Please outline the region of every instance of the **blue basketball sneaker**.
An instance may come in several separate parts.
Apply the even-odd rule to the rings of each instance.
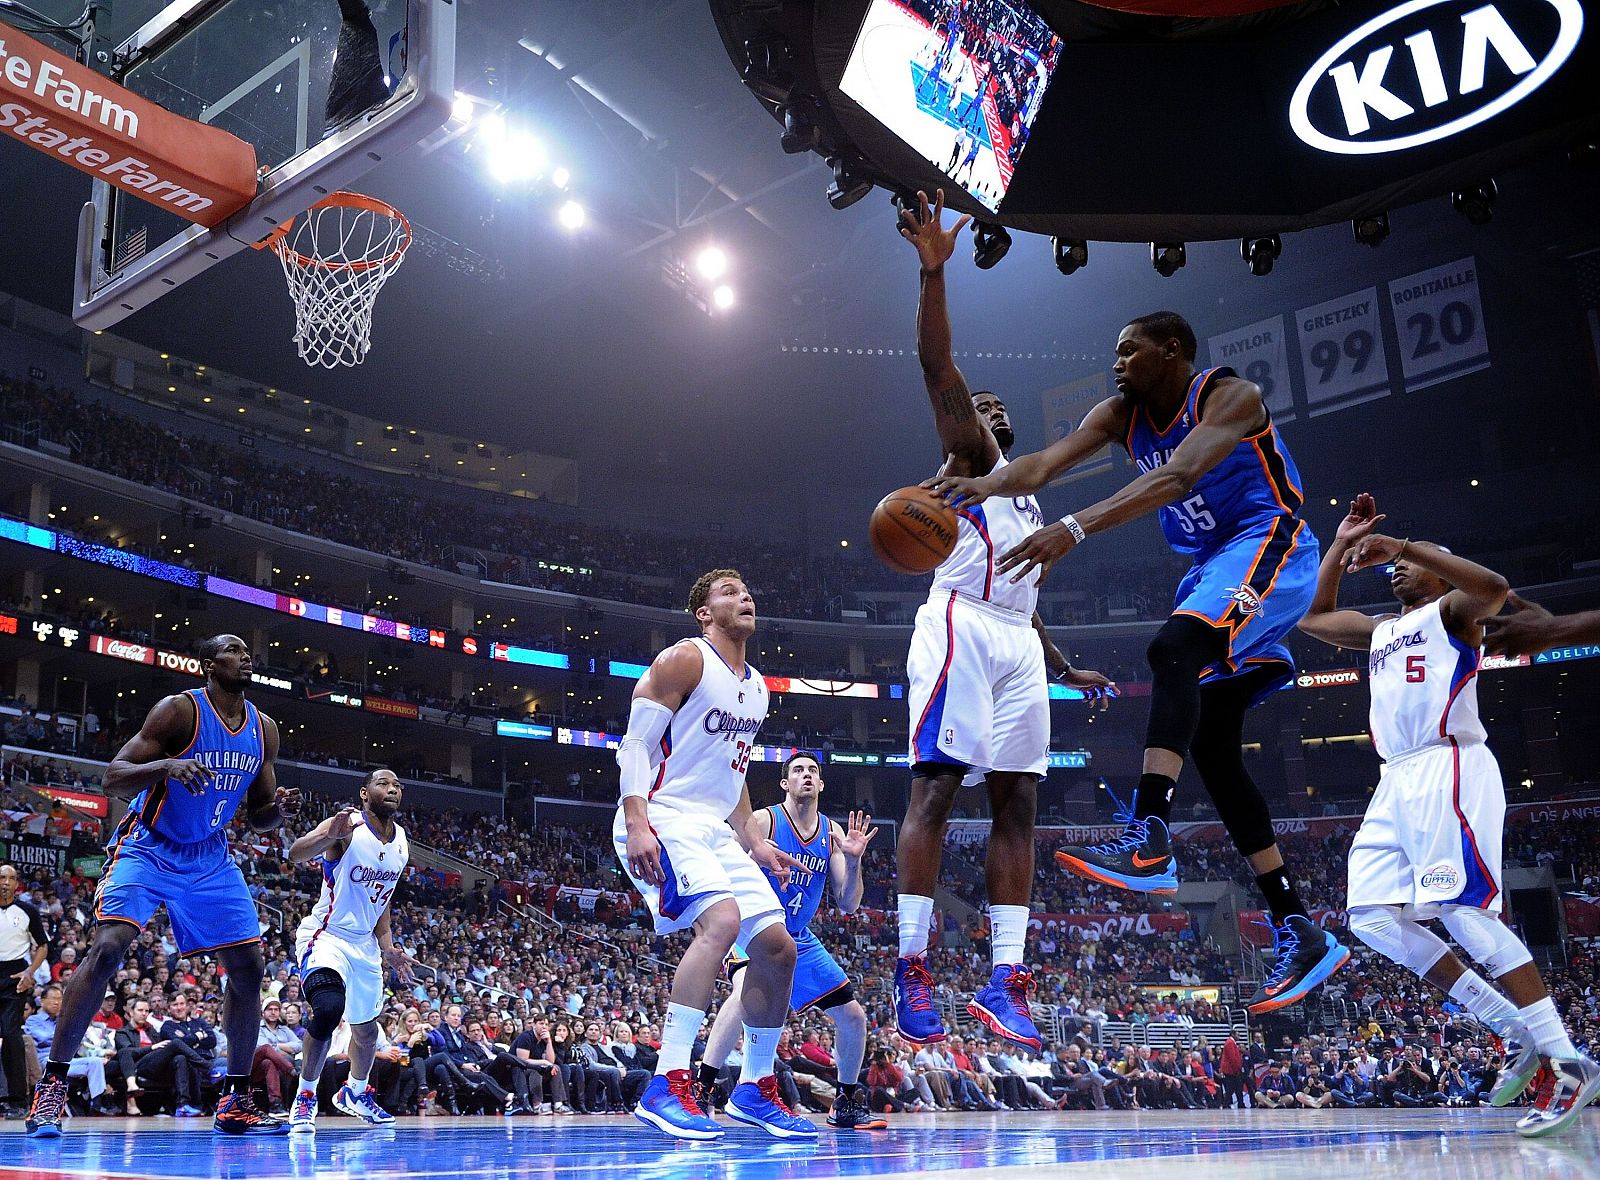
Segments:
[[[370,1125],[378,1126],[393,1124],[395,1120],[393,1115],[379,1105],[374,1090],[369,1083],[359,1094],[347,1082],[334,1094],[333,1105],[339,1110]]]
[[[948,1036],[932,1002],[932,978],[926,967],[924,954],[898,958],[896,968],[894,990],[897,1028],[900,1036],[909,1043],[923,1045],[944,1042]]]
[[[967,1006],[967,1012],[998,1036],[1038,1051],[1042,1048],[1042,1039],[1032,1019],[1028,996],[1035,986],[1031,973],[1023,964],[1002,964],[994,967],[989,981]]]
[[[1348,962],[1351,952],[1331,934],[1319,928],[1307,917],[1291,913],[1282,925],[1273,927],[1276,964],[1246,1006],[1251,1014],[1260,1015],[1298,1002]]]
[[[724,1109],[729,1116],[742,1123],[763,1129],[773,1136],[782,1139],[818,1137],[818,1128],[807,1119],[796,1115],[785,1104],[779,1092],[776,1077],[769,1075],[754,1083],[742,1082],[735,1087]]]
[[[1175,894],[1178,888],[1176,860],[1172,852],[1169,829],[1159,817],[1136,821],[1129,813],[1126,817],[1127,826],[1122,836],[1114,841],[1088,846],[1066,846],[1055,852],[1054,857],[1059,866],[1075,874],[1115,887],[1131,891],[1158,894]]]
[[[694,1096],[692,1076],[688,1070],[673,1070],[666,1074],[652,1077],[633,1112],[637,1119],[675,1138],[698,1140],[718,1139],[725,1134],[724,1129],[702,1111]]]

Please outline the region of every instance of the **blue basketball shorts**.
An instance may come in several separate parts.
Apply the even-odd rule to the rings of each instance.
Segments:
[[[95,896],[95,920],[126,922],[142,929],[164,903],[180,955],[185,956],[254,942],[260,938],[262,924],[242,873],[231,858],[225,831],[195,844],[176,844],[143,826],[130,811],[117,826]]]
[[[826,1009],[835,1006],[837,999],[829,999],[848,986],[848,976],[810,928],[793,937],[798,951],[791,995],[791,1009],[798,1013],[816,1005]],[[731,976],[749,964],[748,956],[742,947],[736,945],[729,954],[727,966]]]
[[[1311,605],[1320,559],[1320,547],[1308,524],[1295,518],[1279,515],[1260,528],[1237,535],[1190,568],[1177,589],[1173,614],[1194,617],[1227,633],[1227,657],[1202,671],[1202,683],[1238,676],[1264,666],[1276,668],[1279,674],[1269,677],[1256,699],[1283,686],[1294,673],[1293,659],[1284,641]]]

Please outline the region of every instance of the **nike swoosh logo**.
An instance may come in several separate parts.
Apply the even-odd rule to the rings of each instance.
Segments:
[[[1132,856],[1133,867],[1142,868],[1152,867],[1166,862],[1169,858],[1165,856],[1145,859],[1135,852]]]

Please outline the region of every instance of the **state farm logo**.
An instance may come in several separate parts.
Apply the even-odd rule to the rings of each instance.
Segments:
[[[1453,865],[1441,863],[1428,869],[1419,879],[1419,884],[1426,891],[1453,895],[1459,891],[1461,880],[1461,874]]]
[[[1451,137],[1492,119],[1533,94],[1565,64],[1580,40],[1585,16],[1579,0],[1412,0],[1365,23],[1337,42],[1304,73],[1291,98],[1290,123],[1297,137],[1315,149],[1342,155],[1366,155],[1408,150]]]

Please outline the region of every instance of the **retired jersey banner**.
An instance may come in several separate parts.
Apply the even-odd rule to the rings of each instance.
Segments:
[[[1110,385],[1107,373],[1102,372],[1044,390],[1041,399],[1047,445],[1065,438],[1080,427],[1083,419],[1093,407],[1110,396]],[[1112,453],[1109,447],[1098,455],[1087,460],[1051,484],[1055,487],[1069,481],[1109,470],[1112,465]]]
[[[1291,387],[1284,317],[1280,315],[1210,337],[1208,345],[1211,366],[1228,366],[1260,388],[1267,408],[1276,422],[1292,420],[1296,414]]]
[[[1301,380],[1309,413],[1315,416],[1386,396],[1391,392],[1387,358],[1383,343],[1377,287],[1370,287],[1296,312],[1296,324],[1300,346]]]
[[[1481,302],[1478,272],[1475,259],[1470,257],[1395,280],[1386,285],[1400,351],[1406,389],[1419,390],[1463,374],[1489,368],[1490,357]]]

